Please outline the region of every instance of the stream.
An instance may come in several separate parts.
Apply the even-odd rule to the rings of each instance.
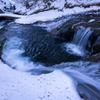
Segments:
[[[64,71],[64,72],[68,74],[78,82],[78,91],[81,95],[82,93],[84,97],[89,98],[89,100],[99,100],[100,98],[100,83],[99,85],[100,79],[100,64],[98,63],[97,63],[86,61],[81,60],[89,56],[91,52],[90,52],[86,49],[87,43],[92,32],[90,28],[84,29],[86,28],[80,27],[80,28],[74,36],[73,40],[70,42],[66,42],[59,38],[57,38],[53,36],[47,31],[45,27],[41,27],[32,25],[20,25],[13,22],[12,22],[7,25],[3,26],[4,24],[5,22],[1,22],[3,23],[3,25],[0,26],[0,41],[4,41],[1,58],[2,58],[3,62],[4,62],[12,68],[20,71],[24,71],[30,73],[34,75],[38,75],[50,73],[56,69],[60,69]],[[90,95],[94,95],[93,97]]]

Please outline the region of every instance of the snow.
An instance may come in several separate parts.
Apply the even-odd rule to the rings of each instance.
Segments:
[[[92,6],[89,8],[84,9],[86,8],[84,8],[76,7],[72,9],[68,8],[70,9],[66,9],[62,12],[59,12],[55,10],[53,10],[37,13],[39,14],[35,14],[28,16],[26,16],[16,20],[15,22],[17,23],[24,24],[30,24],[34,23],[38,21],[45,21],[52,20],[58,17],[64,16],[65,15],[78,13],[87,11],[100,9],[100,7],[93,6],[92,8]]]
[[[16,23],[25,24],[31,24],[37,21],[45,21],[52,20],[58,17],[60,17],[64,14],[61,12],[59,12],[52,10],[44,12],[42,12],[37,14],[29,15],[31,16],[26,16],[22,18],[15,21]]]
[[[77,5],[83,4],[88,5],[86,4],[91,4],[100,2],[100,0],[67,0],[67,3],[74,5],[75,5],[79,4]]]
[[[92,19],[88,21],[90,23],[95,21],[95,19]]]
[[[53,2],[52,2],[51,6],[55,6],[53,7],[61,9],[64,7],[65,1],[66,0],[57,0]]]
[[[0,17],[4,17],[2,16],[9,17],[21,18],[25,16],[15,14],[9,13],[3,13],[5,14],[0,14]]]
[[[43,100],[81,100],[76,90],[75,86],[75,82],[69,76],[65,74],[61,71],[60,70],[56,70],[53,72],[48,74],[44,74],[37,76],[31,75],[27,73],[23,72],[20,72],[12,69],[8,66],[2,62],[0,60],[0,100],[6,100],[4,99],[11,100]]]

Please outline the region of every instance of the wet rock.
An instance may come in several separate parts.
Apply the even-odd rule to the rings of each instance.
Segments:
[[[100,52],[100,35],[96,41],[93,46],[93,50],[92,54],[95,54]]]
[[[100,63],[100,53],[96,53],[98,54],[95,54],[83,60],[86,61],[96,62]]]
[[[95,42],[92,48],[93,48],[92,51],[91,55],[89,55],[91,56],[85,59],[87,62],[87,60],[93,62],[99,62],[100,64],[100,35]],[[92,38],[95,39],[97,38]]]
[[[94,34],[94,37],[98,38],[100,35],[100,28],[92,28],[90,29],[94,31],[93,36]]]
[[[73,39],[74,33],[74,32],[71,26],[70,25],[68,26],[61,27],[58,31],[57,37],[58,35],[58,37],[66,39],[67,42],[71,41]]]
[[[57,28],[55,28],[51,30],[50,33],[54,35],[57,35],[58,31],[57,32]]]

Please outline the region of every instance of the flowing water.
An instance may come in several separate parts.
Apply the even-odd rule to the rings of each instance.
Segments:
[[[56,40],[52,35],[43,28],[41,27],[26,25],[21,25],[10,23],[12,24],[10,24],[4,28],[2,27],[0,31],[1,38],[0,39],[3,41],[5,41],[3,46],[2,55],[1,55],[4,62],[10,66],[12,68],[21,71],[25,71],[35,75],[46,74],[51,72],[55,70],[56,69],[60,69],[71,76],[71,77],[77,81],[77,88],[80,94],[84,94],[84,96],[89,98],[89,100],[99,100],[100,98],[100,86],[98,82],[100,82],[100,64],[98,63],[79,61],[75,61],[76,58],[79,58],[78,59],[85,56],[87,53],[85,46],[86,47],[89,37],[90,36],[92,32],[90,29],[91,28],[84,29],[86,28],[80,28],[75,35],[73,41],[70,43],[64,43],[61,41]],[[70,62],[62,62],[68,60]],[[65,46],[62,45],[64,44]],[[73,59],[72,61],[70,60]]]
[[[89,54],[90,53],[86,50],[86,46],[89,40],[89,38],[92,33],[91,29],[90,28],[90,27],[85,29],[84,27],[80,26],[80,28],[79,28],[74,36],[73,40],[71,41],[73,42],[67,43],[65,45],[67,53],[68,52],[72,54],[78,55],[83,57],[87,57]]]
[[[87,43],[89,38],[92,33],[91,28],[90,27],[85,29],[85,28],[81,26],[77,31],[77,32],[74,37],[72,43],[76,45],[80,46],[84,48],[86,48]]]

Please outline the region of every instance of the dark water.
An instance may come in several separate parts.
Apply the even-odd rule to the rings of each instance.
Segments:
[[[22,56],[29,57],[31,61],[38,63],[40,63],[46,66],[50,66],[56,64],[58,64],[62,62],[70,61],[74,61],[82,58],[81,56],[67,53],[65,46],[64,48],[64,43],[65,43],[62,39],[54,37],[48,32],[44,29],[46,28],[38,27],[39,26],[26,25],[10,24],[10,25],[6,27],[4,32],[5,36],[4,36],[6,40],[12,39],[16,37],[22,41],[22,44],[21,45],[24,50],[24,53],[23,51]]]
[[[5,25],[4,27],[0,29],[0,40],[4,42],[2,53],[1,57],[4,62],[14,69],[21,71],[25,71],[29,72],[34,75],[46,74],[51,72],[55,70],[56,69],[61,69],[65,74],[69,74],[77,83],[77,89],[80,94],[85,98],[89,98],[85,100],[100,100],[100,83],[99,85],[100,79],[100,64],[94,63],[92,62],[76,61],[82,59],[83,57],[79,52],[83,53],[85,51],[79,51],[81,50],[80,47],[77,51],[77,45],[74,45],[76,53],[77,54],[69,53],[67,52],[65,44],[66,45],[67,43],[63,40],[59,38],[57,38],[53,36],[48,32],[46,30],[44,27],[41,27],[29,25],[21,25],[13,23],[8,24],[10,25]]]

